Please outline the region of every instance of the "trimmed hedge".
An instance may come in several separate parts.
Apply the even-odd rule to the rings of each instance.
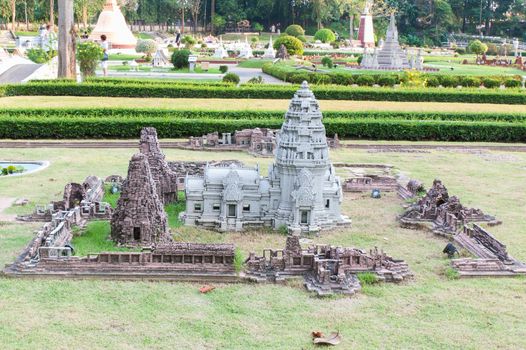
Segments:
[[[156,127],[160,136],[164,138],[174,138],[200,135],[211,132],[231,132],[245,128],[263,127],[272,128],[279,128],[283,121],[283,112],[238,111],[234,112],[212,111],[167,111],[119,109],[39,110],[5,110],[0,113],[0,138],[21,139],[37,139],[58,138],[73,139],[96,138],[137,138],[142,127],[149,126]],[[492,142],[526,142],[526,116],[517,115],[461,114],[450,114],[430,113],[426,114],[398,112],[392,113],[359,112],[355,113],[334,112],[325,114],[325,124],[328,135],[338,133],[340,137],[391,140],[483,141]]]
[[[66,82],[43,82],[0,86],[0,95],[9,96],[93,96],[116,97],[200,98],[253,99],[290,99],[297,90],[297,86],[286,85],[246,84],[238,87],[226,84],[221,86],[201,84],[145,83],[139,82],[121,83],[89,81],[81,84]],[[375,101],[428,102],[452,102],[475,103],[515,104],[526,104],[526,93],[521,90],[514,90],[446,89],[425,89],[353,87],[328,85],[311,86],[313,91],[319,100],[352,100]],[[320,80],[327,79],[326,75],[320,75],[316,78]]]
[[[393,86],[399,84],[403,84],[405,78],[404,73],[396,72],[390,72],[374,74],[355,74],[349,71],[348,73],[334,72],[308,72],[305,80],[316,84],[316,76],[322,74],[328,77],[323,80],[328,84],[345,85],[356,84],[360,86],[370,86],[376,84],[383,86]],[[513,77],[504,75],[484,76],[451,75],[422,73],[422,75],[427,82],[427,87],[437,87],[440,85],[447,88],[456,88],[457,86],[470,87],[478,87],[490,78],[500,82],[495,86],[491,80],[486,88],[494,88],[499,86],[509,80],[509,87],[517,88],[521,86],[521,78],[517,76]],[[295,82],[299,79],[295,77],[301,75],[305,76],[305,72],[286,65],[268,63],[262,66],[262,71],[279,79],[288,82]],[[364,76],[369,77],[364,79]],[[386,84],[387,80],[390,83]]]

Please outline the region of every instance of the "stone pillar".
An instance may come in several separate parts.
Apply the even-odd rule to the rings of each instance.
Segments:
[[[76,34],[73,17],[73,0],[58,0],[59,12],[59,16],[58,23],[59,21],[58,44],[58,78],[76,79],[76,58],[75,54],[76,46]]]

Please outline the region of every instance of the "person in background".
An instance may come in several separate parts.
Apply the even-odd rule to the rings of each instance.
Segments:
[[[178,27],[176,33],[176,37],[175,41],[178,48],[180,47],[181,39],[181,33],[179,28]]]
[[[108,55],[109,46],[106,35],[102,34],[100,38],[101,40],[101,44],[100,44],[103,50],[103,56],[101,62],[101,66],[103,71],[103,75],[106,76],[108,75],[108,65],[109,53]]]

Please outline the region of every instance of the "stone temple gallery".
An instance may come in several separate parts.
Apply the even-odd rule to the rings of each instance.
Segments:
[[[329,158],[329,148],[318,102],[305,81],[292,99],[279,134],[274,164],[270,166],[268,177],[260,176],[259,167],[239,167],[235,165],[228,167],[206,167],[203,176],[186,176],[186,211],[181,216],[186,225],[193,225],[225,231],[239,231],[249,227],[270,226],[275,229],[286,227],[291,232],[314,233],[341,225],[348,225],[352,222],[341,214],[342,190],[341,182]]]

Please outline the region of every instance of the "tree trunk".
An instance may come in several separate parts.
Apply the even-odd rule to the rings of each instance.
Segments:
[[[185,26],[185,9],[186,8],[182,7],[182,21],[181,34],[185,33],[184,32]]]
[[[55,29],[54,28],[54,16],[55,18],[54,11],[54,0],[50,0],[50,21],[49,25],[51,26],[51,30]]]
[[[16,29],[16,27],[15,29],[16,23],[16,0],[11,0],[12,19],[12,24],[11,28],[14,33]]]
[[[352,41],[354,38],[354,14],[350,14],[350,40]]]
[[[214,28],[213,19],[215,15],[215,0],[211,0],[211,7],[210,11],[211,19],[211,32],[214,33]]]
[[[87,29],[88,25],[88,7],[86,2],[83,6],[82,11],[82,16],[83,28],[86,29]]]
[[[25,8],[24,7],[25,11],[25,17],[26,31],[29,31],[29,22],[28,17],[27,4],[27,0],[24,2]]]
[[[76,36],[74,24],[73,5],[73,0],[58,0],[59,8],[59,19],[58,24],[59,28],[58,35],[59,42],[58,43],[58,78],[74,79],[76,75],[76,57],[75,53],[76,47]]]

